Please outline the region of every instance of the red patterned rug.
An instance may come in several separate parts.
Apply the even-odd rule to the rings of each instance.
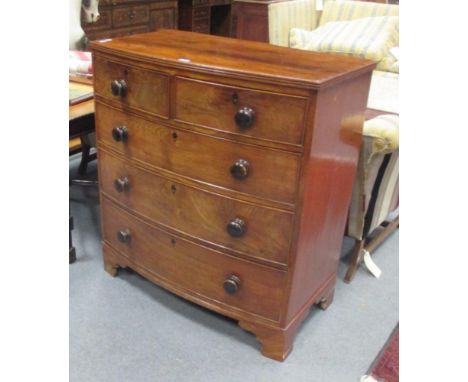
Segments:
[[[380,382],[399,382],[399,325],[397,325],[390,336],[387,342],[377,357],[370,369],[372,371],[368,373]]]

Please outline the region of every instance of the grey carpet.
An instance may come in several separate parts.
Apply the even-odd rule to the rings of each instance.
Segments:
[[[254,336],[242,330],[234,321],[193,304],[153,284],[134,272],[122,271],[114,279],[104,271],[101,256],[99,204],[97,189],[72,186],[70,190],[70,204],[75,223],[73,238],[78,260],[69,267],[70,308],[70,382],[145,382],[149,381],[174,382],[184,381],[193,382],[221,381],[270,382],[356,382],[366,372],[398,321],[398,231],[390,237],[374,253],[373,258],[383,271],[381,279],[375,279],[361,267],[351,285],[342,282],[346,267],[344,260],[340,264],[334,302],[327,311],[313,309],[297,333],[292,354],[282,363],[260,356],[260,346]],[[76,178],[77,156],[70,159],[70,175]],[[352,241],[345,238],[342,256],[350,252]],[[90,168],[89,175],[93,176],[96,172],[94,163]]]

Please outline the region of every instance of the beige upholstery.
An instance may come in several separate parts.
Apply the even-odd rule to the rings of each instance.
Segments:
[[[319,27],[330,21],[342,21],[355,20],[360,18],[382,16],[399,16],[399,5],[391,5],[372,2],[352,1],[327,1],[324,5],[322,14],[319,23]]]
[[[316,28],[318,20],[318,14],[316,10],[316,0],[295,0],[281,3],[273,3],[268,6],[269,32],[269,40],[270,44],[288,47],[289,45],[289,31],[293,28],[299,28],[311,30]]]
[[[348,235],[358,240],[363,240],[379,226],[398,205],[399,174],[398,170],[399,160],[399,140],[398,136],[399,120],[398,115],[382,115],[365,122],[363,132],[363,139],[349,214],[348,229]]]

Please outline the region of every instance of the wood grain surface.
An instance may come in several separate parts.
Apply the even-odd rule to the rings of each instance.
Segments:
[[[372,61],[334,54],[305,51],[274,46],[269,44],[174,30],[162,30],[157,32],[130,36],[99,43],[95,42],[90,45],[94,52],[111,53],[123,58],[136,58],[159,65],[181,68],[189,68],[194,71],[211,72],[220,72],[228,76],[239,76],[243,78],[272,79],[278,84],[294,84],[299,87],[323,88],[367,72],[376,66]]]
[[[296,195],[300,158],[297,154],[277,150],[263,149],[257,146],[238,145],[235,141],[210,137],[205,135],[171,128],[136,117],[130,114],[111,109],[98,102],[96,106],[96,122],[100,127],[97,132],[97,137],[100,142],[107,147],[129,157],[146,162],[154,166],[208,183],[240,192],[256,195],[260,197],[292,204]],[[239,180],[230,175],[230,168],[240,159],[247,160],[250,164],[250,169],[246,178]],[[128,130],[128,142],[114,142],[111,130],[118,126],[126,126]]]
[[[144,223],[140,220],[118,208],[105,198],[101,198],[104,221],[103,240],[131,261],[150,272],[196,295],[199,294],[210,300],[225,304],[228,309],[234,308],[238,310],[268,318],[274,321],[279,321],[285,278],[285,273],[250,262],[234,258],[195,244]],[[224,290],[223,283],[232,273],[241,279],[239,290],[231,295]],[[127,228],[131,236],[130,243],[121,243],[117,238],[117,232]]]
[[[206,191],[202,188],[198,188],[170,180],[129,162],[114,154],[101,149],[99,159],[102,170],[100,173],[101,189],[105,194],[137,214],[178,233],[189,236],[193,240],[199,239],[206,245],[211,245],[221,250],[229,250],[242,257],[251,257],[274,266],[286,267],[291,239],[294,215],[293,213],[244,202]],[[226,226],[236,218],[241,218],[246,224],[246,233],[240,237],[232,237],[227,231]],[[115,180],[126,176],[129,182],[129,190],[119,192],[114,185]]]
[[[192,301],[238,320],[241,327],[254,333],[262,345],[263,355],[283,361],[292,350],[294,335],[312,306],[329,307],[333,299],[339,256],[357,163],[373,62],[336,55],[295,50],[264,44],[176,31],[161,31],[94,44],[96,113],[105,269],[114,275],[119,267],[130,267],[154,282]],[[126,79],[128,91],[125,96],[113,96],[110,83]],[[123,128],[128,139],[121,139]]]

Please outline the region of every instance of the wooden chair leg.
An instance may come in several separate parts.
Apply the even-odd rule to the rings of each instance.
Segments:
[[[74,227],[73,220],[73,219],[70,215],[69,217],[69,264],[71,264],[75,262],[76,260],[76,251],[74,247],[73,248],[72,237],[72,231]]]
[[[351,257],[346,275],[345,276],[345,281],[346,283],[350,283],[354,277],[358,267],[362,259],[362,255],[364,247],[365,241],[366,240],[356,240]]]
[[[368,244],[365,249],[369,252],[371,253],[394,231],[398,228],[399,224],[399,216],[397,216],[397,217],[386,225],[384,229],[379,232]]]
[[[356,242],[351,258],[345,278],[345,282],[350,283],[354,277],[355,274],[363,258],[364,250],[365,250],[371,253],[394,231],[398,228],[399,224],[399,215],[396,218],[387,224],[383,225],[384,227],[372,240],[365,244],[365,240],[356,240]]]
[[[90,147],[85,143],[83,139],[81,139],[81,151],[82,153],[81,160],[80,164],[78,168],[78,174],[81,175],[85,175],[87,168],[88,163],[90,160]]]

